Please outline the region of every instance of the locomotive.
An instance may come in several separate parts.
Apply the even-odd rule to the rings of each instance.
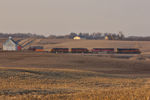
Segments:
[[[140,54],[141,52],[139,49],[135,48],[117,48],[117,53],[120,54]]]

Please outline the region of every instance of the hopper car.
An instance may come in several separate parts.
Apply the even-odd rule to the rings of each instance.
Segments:
[[[86,48],[71,48],[71,53],[89,53],[89,50]]]
[[[51,48],[51,53],[69,53],[69,48],[53,48],[52,50]]]
[[[93,53],[106,53],[111,54],[109,53],[114,53],[114,48],[94,48],[90,51]]]

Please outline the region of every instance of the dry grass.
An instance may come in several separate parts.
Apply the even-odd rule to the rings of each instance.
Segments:
[[[142,61],[123,59],[105,58],[94,56],[75,55],[61,54],[59,55],[55,54],[41,53],[27,52],[1,52],[0,55],[0,96],[0,100],[149,100],[150,94],[150,78],[149,80],[150,74],[150,61]]]
[[[1,67],[0,70],[0,99],[5,100],[149,100],[147,99],[150,95],[150,91],[148,82],[150,80],[146,78],[137,78],[133,79],[127,78],[114,78],[104,77],[97,73],[79,70],[62,69],[36,68],[7,68]]]

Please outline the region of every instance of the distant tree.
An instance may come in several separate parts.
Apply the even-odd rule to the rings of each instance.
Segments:
[[[81,32],[77,35],[82,38],[83,36],[83,32],[82,34]]]
[[[119,39],[122,40],[125,38],[125,37],[122,31],[120,31],[119,34]]]
[[[92,33],[90,36],[91,39],[97,39],[95,40],[99,39],[102,39],[103,38],[102,33],[98,33],[100,32],[96,33]]]
[[[47,37],[53,39],[54,39],[58,36],[54,35],[50,35],[50,36]]]
[[[29,37],[38,38],[45,38],[45,36],[41,35],[34,34],[30,33],[0,33],[0,38],[8,38],[10,36],[14,38],[31,38]]]
[[[69,38],[73,39],[75,36],[78,36],[77,33],[72,32],[69,34]]]

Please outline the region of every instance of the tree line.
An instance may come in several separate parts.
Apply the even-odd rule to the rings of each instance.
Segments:
[[[16,38],[47,38],[43,35],[41,35],[29,33],[0,33],[0,38],[7,38],[11,36],[11,37]]]
[[[0,33],[0,38],[8,38],[10,36],[14,38],[42,38],[57,39],[72,39],[76,36],[78,36],[82,39],[93,40],[104,40],[106,36],[111,40],[117,40],[132,41],[150,41],[150,36],[145,37],[139,36],[125,36],[122,32],[116,33],[102,33],[98,32],[90,33],[80,33],[82,32],[78,33],[72,32],[71,33],[64,35],[51,35],[47,36],[41,35],[30,33]]]
[[[71,32],[70,34],[66,35],[59,36],[53,35],[48,36],[48,38],[67,38],[72,39],[76,36],[78,36],[82,39],[96,40],[100,40],[105,39],[106,35],[110,40],[124,40],[122,39],[126,37],[120,32],[118,34],[116,33],[99,33],[101,32],[93,33],[89,34],[91,33],[79,33]]]

